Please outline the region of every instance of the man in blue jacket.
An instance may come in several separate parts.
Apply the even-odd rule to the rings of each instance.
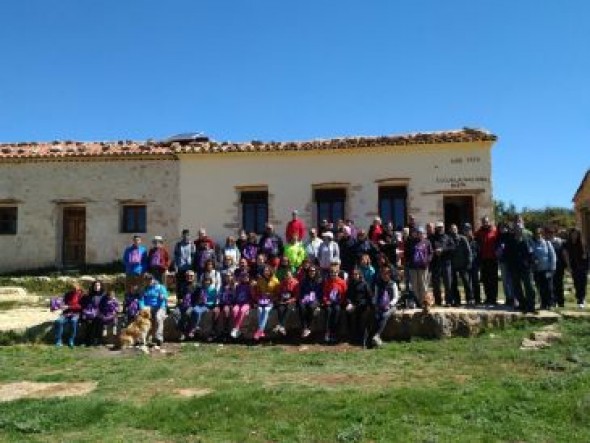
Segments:
[[[141,236],[134,234],[132,244],[126,248],[123,254],[123,263],[125,267],[125,272],[126,276],[125,285],[126,292],[130,292],[133,286],[141,286],[143,274],[147,271],[148,257],[147,249],[141,244]]]

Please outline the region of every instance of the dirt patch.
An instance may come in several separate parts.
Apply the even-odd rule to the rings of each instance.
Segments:
[[[98,384],[97,382],[54,383],[28,382],[18,382],[0,385],[0,402],[5,402],[17,400],[23,398],[59,398],[85,395],[95,390]]]
[[[174,392],[178,395],[182,397],[200,397],[205,396],[210,394],[214,391],[213,390],[205,388],[184,388],[180,389],[176,389]]]

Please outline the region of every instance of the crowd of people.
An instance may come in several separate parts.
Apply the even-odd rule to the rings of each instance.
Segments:
[[[363,346],[382,344],[381,335],[389,319],[399,305],[410,308],[419,307],[428,302],[426,295],[431,288],[435,304],[439,306],[481,305],[498,306],[499,274],[502,282],[506,308],[535,313],[538,292],[541,310],[564,306],[564,276],[566,268],[572,275],[578,307],[584,309],[589,260],[579,230],[573,228],[560,237],[554,228],[527,230],[521,218],[494,226],[486,216],[482,218],[480,227],[475,231],[470,224],[446,226],[441,222],[418,225],[411,215],[406,226],[398,231],[377,216],[367,230],[357,228],[352,221],[322,222],[320,228],[307,229],[294,210],[282,238],[269,223],[261,235],[241,231],[237,237],[230,236],[219,245],[201,228],[195,240],[187,229],[169,253],[161,236],[155,236],[149,249],[143,245],[141,236],[135,235],[123,255],[126,276],[123,308],[127,323],[142,309],[151,309],[155,346],[162,346],[165,317],[171,315],[183,339],[225,340],[238,338],[251,309],[257,312],[257,325],[253,340],[258,341],[266,338],[269,315],[275,309],[279,321],[273,331],[277,337],[287,336],[287,320],[292,314],[299,317],[301,340],[311,336],[311,323],[318,311],[325,310],[324,341],[330,344],[340,339],[338,334],[341,318],[346,317],[350,341]],[[103,328],[114,323],[118,306],[113,293],[105,291],[101,282],[94,282],[86,295],[76,286],[64,296],[64,309],[56,324],[56,345],[62,345],[63,324],[72,322],[74,338],[78,320],[90,322],[88,343],[99,342]],[[174,275],[177,304],[173,307],[168,307],[167,275]],[[203,328],[205,315],[211,316],[212,328]]]

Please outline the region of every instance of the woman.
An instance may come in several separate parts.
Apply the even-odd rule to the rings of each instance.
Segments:
[[[258,239],[255,233],[251,232],[248,236],[247,244],[245,245],[242,253],[242,257],[246,259],[248,263],[251,268],[255,265],[257,258],[259,249],[258,244]]]
[[[366,348],[370,325],[370,321],[372,302],[372,291],[370,287],[364,279],[360,268],[354,268],[351,273],[348,281],[346,298],[347,302],[346,311],[348,315],[348,328],[352,343],[358,344]]]
[[[214,287],[215,291],[219,292],[221,285],[221,277],[220,273],[216,269],[214,260],[211,259],[206,261],[204,265],[203,272],[201,275],[200,280],[201,286],[204,286],[204,282],[205,278],[209,278],[213,287]]]
[[[62,339],[63,337],[64,325],[69,324],[71,325],[71,332],[68,341],[69,347],[73,347],[75,343],[79,318],[81,310],[80,301],[83,294],[81,289],[78,283],[73,283],[63,297],[63,302],[60,309],[62,310],[58,318],[55,322],[55,346],[60,347],[63,345]]]
[[[299,314],[303,330],[302,333],[302,338],[307,338],[311,333],[311,325],[316,310],[320,304],[322,291],[322,283],[321,274],[316,266],[312,265],[308,269],[307,273],[300,283],[298,305]]]
[[[385,328],[389,319],[395,312],[397,303],[399,299],[399,292],[397,283],[394,279],[393,269],[389,266],[385,266],[380,269],[379,279],[375,285],[373,306],[375,306],[375,314],[376,328],[372,340],[376,346],[382,345],[382,340],[381,335]]]
[[[237,339],[241,333],[241,329],[244,321],[247,319],[250,311],[250,307],[253,302],[252,297],[252,286],[250,280],[249,272],[244,272],[239,275],[239,282],[236,286],[232,309],[232,330],[230,334],[232,338]]]
[[[556,256],[551,242],[543,238],[543,230],[540,228],[536,228],[533,240],[534,268],[534,278],[538,291],[540,295],[541,303],[540,309],[546,310],[551,308],[554,304],[553,287],[553,274],[556,268]]]
[[[278,323],[274,331],[277,332],[286,337],[286,323],[289,315],[299,295],[299,282],[293,275],[292,270],[287,270],[284,279],[280,282],[279,296],[275,306],[278,316]]]
[[[255,301],[257,305],[258,315],[258,326],[257,330],[254,334],[253,338],[257,341],[265,337],[265,330],[269,315],[274,303],[277,299],[278,292],[280,283],[274,274],[272,267],[268,265],[266,265],[263,270],[262,274],[258,279],[256,283],[255,294]]]
[[[233,264],[237,264],[241,257],[241,253],[239,249],[233,236],[229,236],[226,238],[226,242],[221,254],[223,258],[230,256],[233,260]]]
[[[191,328],[192,310],[199,303],[200,293],[200,288],[196,282],[195,272],[191,270],[187,271],[185,276],[186,280],[186,285],[183,285],[181,293],[177,295],[178,302],[176,308],[171,312],[171,316],[176,325],[177,329],[180,333],[180,340],[183,341],[186,335],[189,335]]]
[[[278,281],[283,281],[286,277],[286,276],[289,271],[291,274],[295,273],[295,269],[292,265],[288,257],[284,256],[283,256],[280,261],[279,267],[278,267],[275,275],[280,280]]]
[[[418,302],[419,307],[423,305],[427,290],[429,278],[429,266],[433,256],[433,251],[431,242],[426,237],[426,231],[422,226],[412,233],[413,235],[408,242],[407,251],[407,263],[410,273],[411,287]]]
[[[335,343],[337,339],[337,330],[342,306],[345,304],[346,300],[347,285],[345,280],[339,276],[339,269],[336,267],[331,267],[328,278],[323,282],[322,291],[322,301],[326,314],[325,343]]]
[[[105,294],[105,289],[103,284],[100,280],[96,280],[91,285],[87,294],[83,295],[80,301],[81,308],[80,321],[84,323],[86,330],[85,341],[86,346],[97,345],[102,337],[102,331],[101,322],[97,319],[99,305],[100,301]]]
[[[564,246],[564,258],[567,268],[571,274],[574,285],[577,304],[579,309],[585,309],[585,301],[589,261],[588,252],[585,246],[582,242],[581,233],[577,228],[571,228]]]

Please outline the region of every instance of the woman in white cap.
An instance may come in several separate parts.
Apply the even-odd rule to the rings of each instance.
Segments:
[[[340,253],[338,244],[333,239],[333,233],[330,231],[326,231],[322,233],[322,240],[323,240],[318,249],[318,255],[317,257],[320,268],[321,268],[323,277],[329,276],[331,266],[334,261],[340,262]]]
[[[153,244],[148,253],[148,270],[160,284],[165,284],[165,280],[166,272],[170,265],[170,258],[168,252],[164,246],[163,238],[160,236],[154,236],[152,243]]]

